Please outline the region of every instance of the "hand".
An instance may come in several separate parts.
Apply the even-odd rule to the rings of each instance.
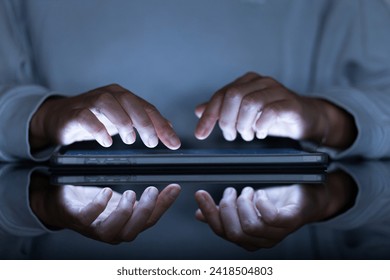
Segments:
[[[134,240],[141,232],[154,225],[173,203],[180,193],[180,186],[175,184],[170,184],[159,193],[155,187],[147,187],[137,202],[135,192],[128,190],[121,194],[113,191],[109,188],[87,187],[64,185],[66,186],[52,186],[46,185],[43,179],[34,179],[33,184],[30,189],[30,203],[33,211],[37,216],[46,226],[54,228],[68,228],[88,237],[111,244],[117,244],[123,242],[128,242]]]
[[[218,207],[212,198],[205,190],[198,191],[195,195],[199,208],[196,213],[196,218],[208,224],[217,235],[248,250],[254,250],[273,247],[290,234],[306,224],[330,218],[348,209],[354,201],[356,193],[356,188],[354,183],[346,173],[337,173],[330,175],[329,185],[297,185],[267,188],[255,191],[252,187],[245,187],[238,198],[234,188],[226,188]]]
[[[272,78],[261,76],[255,73],[247,73],[215,93],[209,102],[199,105],[194,112],[200,119],[195,131],[195,136],[199,139],[206,139],[218,122],[226,140],[231,141],[235,139],[238,131],[244,140],[251,141],[255,137],[262,139],[269,135],[271,136],[288,137],[298,140],[311,140],[326,145],[340,148],[344,148],[352,143],[356,136],[356,129],[352,117],[342,109],[324,100],[297,95]]]
[[[90,140],[95,140],[106,148],[112,144],[112,135],[119,133],[120,136],[124,143],[131,144],[135,142],[136,136],[134,128],[137,130],[144,144],[149,147],[154,147],[158,144],[159,138],[169,149],[176,149],[180,147],[180,141],[169,122],[163,117],[155,107],[136,95],[118,85],[115,84],[95,89],[83,94],[74,97],[62,98],[51,98],[45,101],[32,118],[30,126],[30,142],[32,149],[38,149],[50,144],[61,145],[67,145],[77,141]]]

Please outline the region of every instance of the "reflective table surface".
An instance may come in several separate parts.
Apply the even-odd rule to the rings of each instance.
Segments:
[[[390,161],[353,161],[332,163],[324,174],[317,174],[313,177],[282,177],[276,174],[265,177],[244,174],[234,177],[233,174],[208,176],[176,176],[158,178],[154,176],[142,178],[94,177],[87,181],[75,178],[59,178],[54,176],[46,166],[4,164],[0,166],[0,259],[218,259],[390,259]],[[154,225],[144,223],[138,234],[122,235],[122,239],[114,238],[118,222],[124,219],[128,228],[140,225],[136,221],[129,224],[131,213],[119,213],[116,207],[125,191],[132,190],[137,194],[132,216],[136,213],[135,209],[151,197],[150,191],[140,202],[141,196],[151,184],[161,192],[170,183],[180,184],[181,190],[178,197]],[[99,206],[99,194],[108,186],[111,191],[113,207],[97,217],[84,217],[86,209],[94,209]],[[202,203],[202,214],[196,212]],[[169,192],[165,199],[173,199]],[[211,202],[211,198],[215,201],[215,206]],[[111,217],[109,224],[106,217]]]

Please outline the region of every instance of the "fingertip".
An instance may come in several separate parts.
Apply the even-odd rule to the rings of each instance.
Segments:
[[[196,129],[194,134],[197,139],[200,140],[205,140],[209,135],[210,134],[204,127],[198,126]]]
[[[199,209],[197,209],[195,213],[195,218],[200,221],[203,222],[207,221],[206,220],[201,210]]]
[[[235,131],[223,131],[223,135],[225,139],[225,140],[229,141],[233,141],[235,140],[237,135]]]
[[[170,195],[174,197],[176,197],[180,194],[181,190],[181,186],[179,184],[173,183],[174,184],[170,184],[164,189],[167,189],[169,194]]]
[[[172,150],[176,150],[180,148],[181,146],[181,142],[179,138],[178,137],[174,137],[169,139],[169,145],[167,145],[168,148]]]
[[[113,193],[113,192],[110,188],[106,187],[106,188],[101,189],[99,193],[96,196],[94,200],[94,202],[98,205],[103,209],[111,198]]]
[[[167,187],[178,188],[176,189],[181,189],[181,185],[177,183],[172,183],[167,186]]]
[[[151,134],[145,142],[145,145],[150,148],[155,148],[158,144],[159,141],[157,136],[154,133],[152,136]]]
[[[202,103],[204,104],[201,104],[197,106],[196,105],[195,111],[195,115],[199,118],[201,118],[206,107],[206,103]]]
[[[265,139],[267,135],[266,131],[262,130],[258,131],[256,133],[256,138],[261,139]]]
[[[223,195],[223,196],[227,196],[236,195],[236,191],[235,188],[231,187],[229,187],[225,189]]]
[[[124,137],[123,142],[126,144],[130,145],[135,143],[136,139],[136,135],[134,131],[131,131],[128,135]]]
[[[102,196],[107,197],[111,196],[113,192],[111,188],[107,187],[106,187],[102,189],[100,193],[101,193]]]
[[[134,191],[130,190],[126,190],[123,194],[123,195],[127,200],[132,202],[134,203],[136,199],[136,195]]]
[[[108,137],[104,137],[101,139],[96,139],[97,142],[102,146],[106,148],[110,147],[113,143],[113,141],[111,137],[109,135]]]
[[[204,190],[199,190],[194,193],[196,194],[194,194],[196,199],[200,201],[201,200],[205,200],[206,196],[207,198],[208,193]]]

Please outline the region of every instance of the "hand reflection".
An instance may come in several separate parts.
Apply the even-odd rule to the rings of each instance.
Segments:
[[[132,190],[128,190],[121,194],[109,188],[87,187],[66,185],[62,186],[49,186],[43,177],[39,176],[32,180],[32,185],[30,189],[30,201],[32,209],[45,225],[52,227],[72,229],[88,237],[112,244],[131,241],[135,239],[139,233],[154,225],[177,198],[180,192],[180,186],[176,184],[171,184],[166,187],[160,192],[154,187],[147,187],[137,202],[136,195]]]
[[[329,175],[327,185],[296,185],[276,187],[272,187],[256,190],[251,187],[244,188],[238,197],[235,188],[227,188],[218,206],[216,204],[210,194],[201,190],[194,195],[199,207],[196,213],[196,218],[208,224],[215,233],[225,239],[251,251],[263,248],[273,247],[290,234],[306,224],[327,219],[342,212],[353,202],[356,192],[355,182],[345,173],[339,171]]]

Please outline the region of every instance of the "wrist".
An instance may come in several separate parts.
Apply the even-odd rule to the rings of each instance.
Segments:
[[[353,117],[348,112],[341,108],[325,100],[321,99],[316,99],[317,107],[319,114],[317,129],[317,134],[316,141],[322,146],[326,146],[335,148],[340,149],[345,149],[349,147],[353,143],[356,138],[357,134],[357,129]]]
[[[51,120],[49,111],[53,106],[53,100],[56,98],[49,98],[45,100],[34,114],[31,119],[29,127],[29,140],[31,151],[35,151],[46,147],[52,143],[52,141],[47,129],[47,122]]]

